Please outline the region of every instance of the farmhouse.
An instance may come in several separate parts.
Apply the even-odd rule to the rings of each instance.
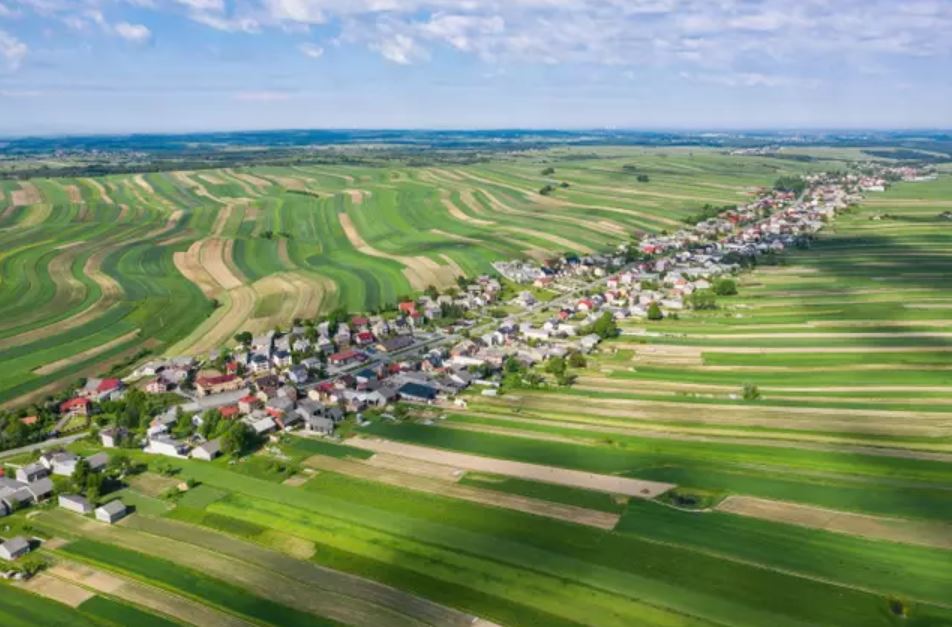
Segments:
[[[83,397],[76,397],[60,404],[59,409],[61,414],[71,417],[76,416],[85,416],[89,415],[91,405],[91,401],[87,398]]]
[[[199,377],[195,383],[196,390],[199,396],[203,396],[238,390],[242,385],[242,380],[235,375],[227,375],[209,376]]]
[[[123,437],[125,437],[126,433],[125,429],[121,428],[107,428],[100,431],[100,441],[103,446],[109,448],[115,448]]]
[[[398,391],[401,399],[416,402],[424,402],[428,403],[436,399],[438,394],[438,390],[422,384],[414,383],[410,382],[403,385]]]
[[[191,452],[191,458],[207,461],[210,461],[221,454],[221,443],[220,439],[214,439],[194,448]]]
[[[76,513],[84,515],[93,511],[93,508],[87,499],[80,495],[66,494],[58,496],[58,503],[60,507]]]
[[[110,502],[96,509],[95,514],[96,519],[102,522],[112,524],[124,517],[127,513],[127,507],[118,499]]]
[[[17,536],[0,544],[0,558],[10,561],[18,558],[30,551],[30,546],[28,541],[21,536]]]
[[[35,463],[28,464],[16,470],[16,479],[24,483],[29,483],[48,476],[49,470],[42,464],[38,462],[33,462]]]

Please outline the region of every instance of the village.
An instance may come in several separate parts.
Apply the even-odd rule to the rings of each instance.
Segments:
[[[519,261],[495,263],[501,277],[480,276],[444,294],[430,293],[400,303],[392,314],[338,316],[253,336],[239,333],[232,347],[201,356],[179,356],[148,361],[123,378],[90,378],[57,408],[63,420],[90,420],[107,404],[121,402],[132,389],[149,396],[178,398],[135,429],[122,423],[100,424],[97,436],[103,449],[140,448],[145,454],[210,461],[220,456],[247,453],[247,442],[259,443],[291,430],[304,437],[331,437],[348,418],[359,426],[369,414],[391,419],[399,404],[466,406],[464,391],[473,387],[486,397],[504,393],[514,371],[522,381],[532,367],[552,359],[587,355],[604,339],[618,333],[615,324],[627,319],[659,320],[689,309],[707,309],[715,296],[737,293],[733,277],[755,259],[805,245],[840,211],[859,201],[864,193],[883,191],[892,179],[921,180],[924,174],[912,168],[881,168],[873,175],[818,174],[805,178],[802,190],[769,189],[742,206],[724,208],[675,233],[646,237],[604,255],[565,256],[542,265]],[[98,489],[89,496],[55,489],[51,478],[102,473],[110,458],[103,452],[85,458],[64,450],[51,450],[0,479],[0,517],[57,496],[59,506],[110,524],[129,512],[118,498],[97,505]],[[31,550],[28,541],[16,536],[0,544],[0,557],[13,560]]]

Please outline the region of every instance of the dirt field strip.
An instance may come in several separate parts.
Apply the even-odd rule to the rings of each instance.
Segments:
[[[505,509],[509,509],[583,525],[610,530],[618,523],[619,515],[522,496],[462,485],[441,478],[433,478],[396,470],[392,467],[383,467],[368,463],[357,462],[316,455],[303,462],[311,467],[414,490]]]
[[[13,207],[22,207],[42,203],[43,199],[38,189],[33,183],[27,182],[19,182],[20,189],[11,191],[11,202]]]
[[[371,192],[366,190],[354,189],[344,189],[343,192],[349,196],[350,200],[353,205],[361,205],[367,197],[371,196]]]
[[[441,450],[384,440],[358,437],[348,440],[348,444],[371,451],[380,452],[472,470],[604,492],[651,499],[677,486],[672,484],[604,475],[561,468],[524,463]]]
[[[444,192],[441,196],[441,202],[452,217],[462,222],[485,226],[496,224],[495,222],[472,217],[465,213],[457,206],[453,203],[448,193]]]
[[[221,287],[227,290],[231,290],[243,286],[242,280],[234,274],[226,258],[230,259],[234,240],[225,240],[218,238],[210,238],[203,241],[199,255],[202,265]]]
[[[85,361],[110,350],[115,347],[133,339],[139,334],[140,330],[136,329],[107,342],[81,352],[75,354],[63,359],[48,363],[32,371],[38,375],[46,375],[68,367]]]
[[[203,266],[200,259],[200,254],[204,239],[193,242],[187,251],[173,252],[173,263],[182,275],[194,284],[209,298],[216,298],[221,288],[219,284]]]
[[[76,204],[83,204],[84,202],[79,188],[75,185],[72,184],[63,186],[66,192],[70,202]]]
[[[84,179],[87,183],[96,189],[103,203],[111,205],[116,203],[109,197],[106,189],[104,185],[97,179],[92,178]]]
[[[65,560],[60,560],[47,571],[52,577],[120,599],[172,617],[188,624],[213,627],[252,627],[254,624],[211,607],[153,586],[78,563]]]
[[[360,252],[369,256],[393,260],[405,266],[404,273],[413,288],[417,290],[422,290],[431,285],[438,287],[444,287],[455,285],[456,273],[453,267],[440,265],[427,257],[421,256],[411,257],[386,253],[373,247],[362,238],[349,216],[345,213],[339,213],[339,218],[342,228],[352,245]]]
[[[245,285],[222,294],[220,300],[223,305],[214,310],[211,315],[190,334],[185,338],[165,351],[167,355],[195,354],[204,353],[217,348],[229,342],[235,333],[250,317],[254,311],[256,300],[256,294],[252,287]]]
[[[265,190],[273,186],[272,182],[268,180],[248,173],[240,172],[233,170],[228,170],[226,171],[237,179],[246,183],[256,188],[258,194],[264,193]]]
[[[556,235],[523,227],[506,226],[501,228],[502,230],[522,234],[531,237],[551,242],[557,246],[559,250],[575,250],[587,254],[594,252],[589,247]]]
[[[94,593],[84,588],[47,573],[41,572],[28,580],[15,583],[15,586],[66,605],[75,608],[94,596]]]
[[[875,539],[950,550],[952,546],[952,525],[873,516],[798,504],[737,495],[730,495],[716,506],[716,510],[759,519]]]

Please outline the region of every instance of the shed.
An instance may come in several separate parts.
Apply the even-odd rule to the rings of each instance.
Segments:
[[[93,507],[86,498],[80,495],[68,494],[63,494],[58,496],[58,503],[60,507],[84,515],[93,511]]]
[[[29,542],[23,536],[16,536],[0,544],[0,558],[7,560],[13,560],[29,552],[30,548]]]
[[[118,499],[110,502],[100,507],[95,510],[95,516],[97,520],[111,524],[124,517],[127,513],[127,507]]]

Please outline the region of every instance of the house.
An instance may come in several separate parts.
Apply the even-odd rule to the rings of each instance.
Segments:
[[[75,454],[68,452],[61,452],[53,455],[51,459],[51,469],[53,474],[63,476],[71,476],[75,470],[77,464],[80,458]]]
[[[103,452],[99,452],[86,458],[88,464],[91,471],[97,472],[105,468],[109,461],[109,455]]]
[[[391,353],[406,349],[413,345],[414,341],[413,337],[408,335],[398,335],[378,343],[377,348],[382,352]]]
[[[14,560],[30,551],[30,546],[28,541],[21,536],[17,536],[0,544],[0,558],[10,561]]]
[[[436,399],[438,393],[437,389],[422,384],[410,382],[405,384],[399,388],[398,393],[402,400],[420,402],[430,402]]]
[[[260,406],[261,402],[256,396],[250,394],[241,398],[238,403],[238,408],[241,413],[248,414]]]
[[[52,481],[48,478],[43,478],[27,484],[22,490],[26,491],[34,502],[38,502],[48,497],[52,494],[54,487]]]
[[[35,462],[16,469],[16,479],[24,483],[29,483],[43,478],[49,475],[49,470],[45,466],[38,462]]]
[[[171,384],[162,377],[156,377],[148,382],[145,387],[146,392],[153,394],[162,394],[168,392],[171,386]]]
[[[196,390],[199,396],[203,396],[238,390],[242,384],[242,380],[235,375],[227,375],[209,376],[198,377],[195,383]]]
[[[251,356],[248,366],[249,370],[253,373],[269,372],[271,365],[267,355],[258,353]]]
[[[222,418],[228,420],[236,418],[241,412],[238,405],[227,405],[219,408],[219,413]]]
[[[116,499],[100,507],[95,509],[95,516],[97,520],[110,524],[114,523],[125,516],[128,512],[127,508],[120,500]]]
[[[61,414],[72,417],[75,416],[88,416],[92,402],[87,398],[83,397],[76,397],[60,404],[59,410]]]
[[[59,506],[70,511],[83,515],[87,514],[93,511],[93,508],[87,499],[80,495],[67,494],[63,494],[58,496],[58,502]]]
[[[221,443],[220,439],[214,439],[194,448],[191,452],[191,458],[207,461],[210,461],[221,454]]]
[[[147,446],[144,448],[145,452],[175,457],[183,457],[188,447],[182,442],[171,437],[163,435],[159,435],[150,439]]]
[[[292,366],[292,357],[290,352],[284,350],[276,351],[273,357],[273,362],[275,366],[279,368],[284,368]]]
[[[329,362],[333,365],[338,366],[342,366],[359,361],[365,361],[366,357],[362,352],[351,349],[332,354],[329,358]]]
[[[308,368],[301,364],[293,366],[289,371],[287,376],[290,381],[296,384],[302,384],[308,381],[309,375]]]
[[[101,379],[89,378],[86,383],[83,390],[82,395],[90,399],[100,401],[106,399],[112,399],[117,397],[124,387],[122,381],[116,378],[109,378]]]
[[[307,416],[304,420],[304,430],[311,433],[315,433],[323,435],[329,435],[333,433],[334,426],[334,422],[332,419],[321,416]]]
[[[253,421],[249,425],[256,435],[262,435],[270,432],[276,429],[277,425],[271,416],[265,416],[267,417],[259,418]]]

